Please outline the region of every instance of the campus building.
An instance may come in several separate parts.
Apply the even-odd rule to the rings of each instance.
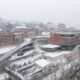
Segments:
[[[24,38],[30,38],[34,36],[38,36],[41,35],[41,31],[37,28],[30,28],[22,26],[16,26],[16,29],[13,31],[16,33],[22,33]]]
[[[52,32],[50,35],[50,41],[52,44],[65,45],[76,45],[80,44],[80,33],[78,32]]]
[[[13,33],[9,32],[0,32],[0,46],[9,45],[16,43],[15,42],[15,37]]]

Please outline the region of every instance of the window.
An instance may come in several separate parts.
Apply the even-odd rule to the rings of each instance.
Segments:
[[[73,33],[72,35],[66,35],[68,34],[64,35],[62,33],[61,37],[74,37]]]

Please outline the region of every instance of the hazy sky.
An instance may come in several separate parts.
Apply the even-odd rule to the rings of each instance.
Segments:
[[[62,22],[70,26],[78,26],[79,28],[80,24],[80,0],[0,0],[0,17],[3,17],[4,19],[15,20],[25,20],[29,22],[30,21],[34,21],[47,22],[49,21],[50,23],[50,21],[54,23],[54,24],[58,24],[58,23]]]

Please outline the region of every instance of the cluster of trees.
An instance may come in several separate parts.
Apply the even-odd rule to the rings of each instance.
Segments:
[[[53,24],[52,22],[49,22],[45,24],[45,23],[42,22],[26,22],[26,21],[8,21],[8,20],[4,20],[4,19],[0,18],[0,27],[3,31],[9,32],[12,31],[16,26],[22,26],[24,24],[26,27],[31,27],[31,28],[34,28],[34,27],[38,26],[39,28],[41,28],[41,29],[45,29],[48,25],[50,27],[51,25],[54,25],[52,27],[54,27],[55,24]],[[60,29],[66,28],[66,25],[62,23],[59,23],[58,25],[56,25]],[[49,25],[50,25],[50,26]]]
[[[8,21],[1,18],[0,19],[0,29],[1,29],[6,32],[11,32],[11,31],[15,26],[15,24],[13,24]]]

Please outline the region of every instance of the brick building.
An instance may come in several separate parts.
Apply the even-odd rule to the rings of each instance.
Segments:
[[[16,43],[15,42],[15,37],[13,33],[9,32],[0,32],[0,46],[8,45]]]
[[[14,33],[15,39],[15,44],[19,44],[23,42],[23,34],[21,33]]]
[[[66,45],[75,45],[80,44],[80,33],[78,32],[79,33],[75,32],[57,32],[53,33],[53,31],[50,35],[50,42],[53,44]]]
[[[15,33],[22,33],[24,38],[28,37],[27,38],[34,36],[37,36],[41,34],[41,31],[37,28],[30,28],[22,26],[21,27],[19,26],[15,28],[17,29],[14,30]]]
[[[17,33],[22,33],[23,35],[23,37],[27,37],[27,33],[28,35],[27,31],[27,27],[17,26],[16,25],[16,29],[12,32]]]
[[[27,28],[28,36],[28,37],[39,36],[41,34],[38,28],[29,28],[28,30]]]

